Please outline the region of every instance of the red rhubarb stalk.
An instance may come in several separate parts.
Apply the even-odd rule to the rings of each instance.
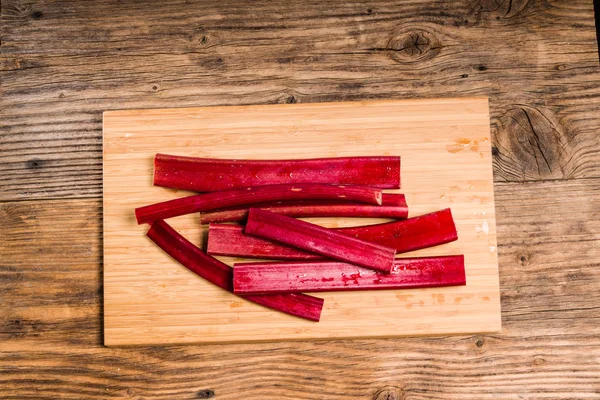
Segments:
[[[231,256],[253,258],[292,260],[313,260],[322,259],[323,257],[319,255],[301,250],[269,240],[248,235],[243,232],[243,226],[230,224],[219,224],[209,223],[207,249],[207,253],[211,255],[220,256]]]
[[[234,263],[234,294],[263,294],[309,292],[386,289],[401,289],[465,285],[466,281],[463,255],[449,256],[396,259],[395,264],[398,271],[396,274],[384,274],[371,270],[344,263],[328,261],[302,262],[248,263]]]
[[[382,218],[405,219],[408,215],[408,208],[403,194],[388,194],[384,193],[382,196],[382,205],[380,206],[358,203],[326,201],[313,201],[281,202],[259,205],[253,205],[253,207],[292,217],[365,217]],[[202,224],[218,222],[237,222],[246,220],[248,213],[248,207],[219,210],[207,213],[201,213],[200,218]]]
[[[240,206],[282,200],[343,200],[374,204],[381,204],[382,194],[380,189],[360,186],[342,186],[319,184],[297,184],[293,185],[276,185],[252,187],[244,189],[238,189],[195,195],[163,202],[138,208],[135,211],[138,224],[153,222],[191,213],[209,211],[222,208]]]
[[[339,231],[347,235],[381,244],[387,246],[394,247],[398,253],[402,253],[430,247],[454,241],[458,239],[456,227],[452,215],[451,210],[449,208],[409,219],[382,224],[358,227],[343,228]]]
[[[451,242],[457,239],[457,233],[450,209],[444,210],[405,220],[381,224],[348,228],[334,229],[338,232],[349,234],[361,239],[395,248],[398,254]],[[264,258],[290,260],[315,260],[323,257],[272,241],[250,236],[243,233],[243,227],[239,225],[221,224],[210,224],[209,229],[207,253],[214,255],[220,255],[255,258]]]
[[[187,268],[208,281],[225,290],[233,293],[233,269],[227,265],[206,254],[176,231],[164,221],[160,220],[153,223],[146,235],[164,251]],[[324,299],[298,293],[298,294],[255,295],[241,296],[244,298],[255,303],[289,314],[310,320],[319,321]]]
[[[154,185],[159,186],[203,192],[208,192],[275,184],[319,183],[328,184],[369,186],[383,188],[400,188],[400,157],[392,156],[331,158],[292,160],[235,160],[187,157],[157,154],[154,161]]]
[[[311,223],[263,210],[250,208],[248,219],[244,232],[249,235],[257,236],[275,241],[338,260],[347,262],[387,273],[393,272],[395,249],[352,237]]]

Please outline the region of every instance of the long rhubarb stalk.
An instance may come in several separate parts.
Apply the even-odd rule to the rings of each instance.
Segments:
[[[295,160],[235,160],[187,157],[157,154],[154,161],[154,185],[203,192],[217,191],[266,185],[283,184],[313,183],[368,186],[383,188],[400,188],[400,157],[392,156],[327,158]]]
[[[310,292],[385,289],[401,289],[466,285],[466,280],[463,255],[448,256],[396,259],[395,265],[398,272],[394,274],[384,274],[371,270],[345,263],[326,261],[318,262],[238,263],[234,264],[234,294],[264,294]]]
[[[138,208],[135,211],[138,224],[146,223],[192,213],[207,211],[223,208],[254,204],[280,200],[345,200],[373,204],[381,204],[382,194],[380,189],[360,186],[341,186],[318,184],[299,184],[295,185],[279,185],[261,186],[195,195],[163,202]]]
[[[181,264],[206,280],[227,291],[233,292],[233,269],[227,265],[206,254],[176,231],[164,221],[160,220],[153,223],[146,235],[164,251]],[[289,314],[314,321],[319,321],[324,300],[311,296],[300,293],[296,294],[260,295],[248,295],[242,297],[255,303]]]
[[[393,272],[395,249],[369,242],[339,233],[333,230],[300,220],[263,210],[250,208],[248,219],[244,232],[249,235],[257,236],[275,241],[332,258],[336,260],[347,262],[387,273]]]
[[[253,207],[292,217],[344,217],[355,218],[362,217],[405,219],[408,215],[408,207],[403,194],[390,194],[384,193],[382,196],[382,205],[380,206],[358,203],[330,201],[312,201],[282,202],[253,205]],[[237,222],[246,220],[248,213],[248,207],[244,207],[216,211],[200,214],[200,220],[202,224],[218,222]]]
[[[451,242],[457,239],[457,233],[450,209],[444,210],[405,220],[381,224],[348,228],[334,229],[338,232],[351,235],[370,242],[382,244],[396,249],[397,254]],[[209,224],[207,254],[255,258],[263,258],[289,260],[315,260],[323,257],[272,241],[244,234],[242,226],[226,224]]]

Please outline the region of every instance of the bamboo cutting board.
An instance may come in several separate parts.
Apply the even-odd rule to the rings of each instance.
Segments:
[[[106,345],[133,345],[231,342],[453,334],[500,331],[501,325],[488,103],[486,98],[448,99],[196,108],[151,110],[111,111],[104,113],[104,327]],[[411,217],[450,206],[460,235],[457,242],[401,256],[465,254],[467,285],[460,287],[389,291],[344,292],[316,294],[326,300],[320,323],[316,323],[285,315],[248,302],[212,286],[171,259],[145,237],[147,226],[137,226],[133,208],[190,194],[152,186],[153,158],[156,152],[201,157],[258,159],[331,157],[361,155],[400,155],[402,159],[402,193],[406,194]],[[204,236],[196,214],[169,220],[171,224],[193,242],[200,245]],[[317,221],[325,226],[350,226],[358,221],[330,218]],[[360,220],[361,225],[385,220]],[[234,259],[223,257],[229,263]]]

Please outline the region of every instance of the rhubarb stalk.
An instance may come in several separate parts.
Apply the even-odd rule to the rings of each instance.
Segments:
[[[220,256],[229,256],[255,258],[289,260],[314,260],[321,259],[324,257],[310,252],[306,252],[280,243],[265,239],[248,235],[243,232],[243,226],[230,224],[219,224],[211,223],[209,225],[207,247],[207,253],[211,255]]]
[[[191,213],[208,211],[217,209],[283,200],[336,200],[353,201],[372,204],[381,204],[382,194],[380,189],[360,186],[340,186],[320,184],[298,184],[296,185],[279,185],[261,186],[195,195],[163,202],[147,206],[136,208],[135,213],[138,224],[153,222]]]
[[[395,265],[398,272],[394,274],[384,274],[368,269],[358,267],[350,264],[330,261],[314,262],[234,263],[234,294],[264,294],[310,292],[385,289],[401,289],[465,285],[466,281],[463,255],[449,256],[396,259]]]
[[[451,242],[457,239],[457,233],[450,209],[445,209],[440,211],[409,219],[381,224],[347,228],[339,228],[334,231],[357,237],[370,242],[377,243],[396,249],[397,254]],[[214,255],[220,255],[255,258],[264,258],[288,260],[312,260],[323,259],[319,255],[301,250],[272,241],[244,234],[242,226],[226,224],[210,224],[209,229],[207,253]]]
[[[263,210],[250,208],[248,219],[244,232],[249,235],[258,236],[295,247],[337,260],[342,261],[387,273],[393,272],[395,252],[393,248],[387,247],[343,234],[311,223]]]
[[[153,223],[146,235],[164,251],[181,264],[206,280],[227,291],[233,292],[233,271],[231,267],[206,254],[176,231],[164,221],[158,220]],[[314,321],[319,321],[324,300],[319,298],[299,293],[297,294],[253,295],[241,296],[244,298],[255,303],[289,314]]]
[[[311,201],[281,202],[253,205],[253,207],[292,217],[335,217],[362,218],[366,217],[379,218],[405,219],[408,215],[408,208],[403,194],[390,194],[384,193],[382,196],[382,205],[380,206],[358,203],[331,201]],[[202,224],[218,222],[238,222],[247,220],[248,211],[247,207],[219,210],[200,214],[200,220]]]
[[[156,154],[154,162],[154,185],[159,186],[203,192],[208,192],[276,184],[320,183],[327,184],[369,186],[383,188],[400,188],[400,157],[392,156],[329,158],[294,160],[242,160],[199,158]]]
[[[454,241],[458,238],[456,227],[452,215],[451,210],[448,208],[439,211],[404,220],[381,224],[358,227],[342,228],[340,232],[350,236],[370,241],[395,248],[398,254],[430,247]]]

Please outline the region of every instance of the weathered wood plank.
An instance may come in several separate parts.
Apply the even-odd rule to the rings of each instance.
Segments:
[[[600,124],[600,97],[598,59],[591,0],[564,2],[467,0],[443,1],[364,2],[254,3],[252,13],[244,2],[94,2],[23,1],[13,0],[2,2],[2,51],[0,71],[3,82],[0,103],[0,200],[101,196],[101,112],[106,109],[353,100],[380,98],[435,97],[486,95],[490,98],[497,182],[600,176],[597,135]]]
[[[497,184],[496,197],[504,332],[498,335],[380,340],[267,343],[263,344],[138,348],[102,348],[100,256],[101,239],[100,202],[96,200],[26,201],[1,204],[0,261],[0,387],[7,399],[71,398],[75,399],[130,398],[139,399],[206,398],[214,391],[215,398],[348,399],[394,398],[427,399],[485,399],[600,398],[600,305],[600,231],[599,179]]]
[[[173,49],[184,46],[193,51],[222,43],[211,38],[211,32],[201,30],[219,26],[221,30],[242,33],[252,30],[256,33],[247,39],[257,41],[287,28],[293,33],[302,32],[310,44],[317,36],[313,29],[322,25],[335,29],[343,19],[353,23],[390,22],[397,24],[406,18],[418,22],[432,21],[438,24],[469,28],[475,24],[485,24],[497,31],[504,23],[519,28],[526,19],[531,31],[546,27],[555,22],[564,24],[564,28],[580,29],[576,35],[588,35],[594,27],[592,1],[553,2],[534,0],[458,0],[448,1],[406,0],[398,2],[375,0],[366,5],[362,2],[327,2],[313,0],[302,3],[274,3],[266,1],[256,1],[250,10],[246,3],[235,0],[190,2],[178,0],[165,3],[151,2],[156,8],[147,7],[149,3],[137,3],[106,0],[92,3],[72,1],[48,0],[34,3],[18,0],[9,0],[2,5],[4,45],[7,53],[18,54],[32,53],[63,54],[79,54],[88,52],[112,50],[123,51],[132,50],[138,53],[143,50],[165,53],[164,42],[157,42],[157,37],[170,34]],[[347,38],[332,30],[316,42]],[[106,18],[106,11],[111,12],[111,19]]]

